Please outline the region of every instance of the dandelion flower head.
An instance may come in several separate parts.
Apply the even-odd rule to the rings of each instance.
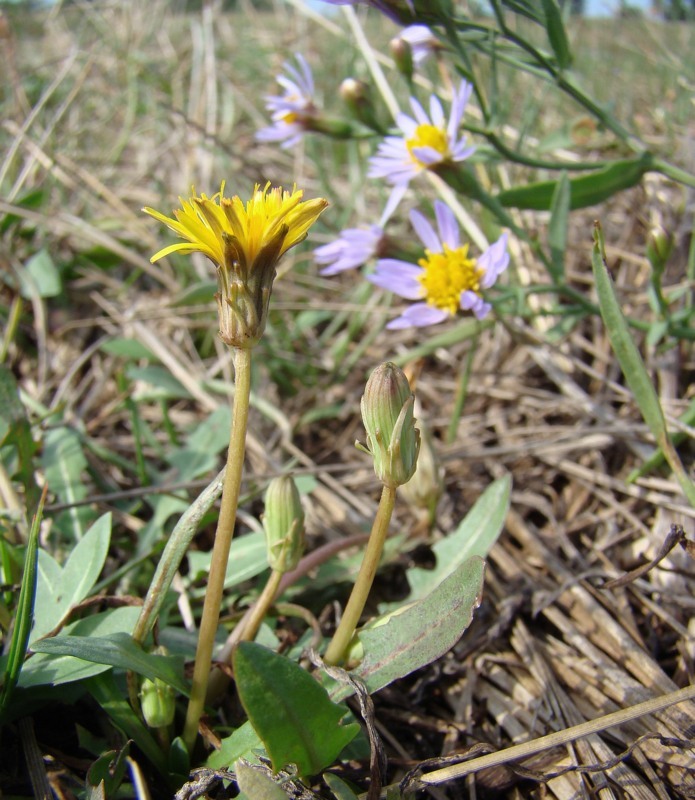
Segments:
[[[173,211],[173,219],[149,207],[142,210],[166,225],[186,241],[170,245],[157,252],[150,260],[154,262],[174,252],[186,253],[201,252],[219,267],[224,265],[231,241],[234,245],[237,261],[247,267],[252,267],[261,251],[273,242],[277,243],[277,258],[304,239],[310,227],[328,204],[323,198],[303,201],[303,192],[295,187],[290,191],[267,184],[261,189],[257,183],[250,199],[246,203],[238,196],[224,197],[224,182],[219,192],[209,198],[204,194],[186,199],[180,197],[181,208]]]

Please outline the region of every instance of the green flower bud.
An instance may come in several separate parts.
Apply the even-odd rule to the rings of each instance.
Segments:
[[[395,64],[400,73],[405,77],[408,82],[412,81],[414,67],[413,63],[412,48],[409,42],[400,37],[394,37],[390,43],[390,51]]]
[[[140,691],[141,710],[146,723],[151,728],[161,728],[169,725],[174,721],[175,707],[175,693],[173,688],[160,679],[151,680],[146,678],[142,683]],[[158,654],[166,654],[166,647],[157,647],[154,652]]]
[[[407,379],[402,370],[390,361],[376,368],[368,380],[361,403],[362,416],[367,434],[367,448],[360,448],[373,455],[375,474],[385,485],[394,488],[407,482],[415,472],[420,444],[420,436],[413,416],[414,398]]]
[[[401,495],[411,506],[428,510],[432,515],[443,492],[442,472],[439,458],[434,446],[430,433],[422,423],[418,421],[418,426],[421,436],[421,447],[414,476],[401,488]]]
[[[287,474],[271,480],[265,495],[265,513],[263,519],[263,524],[266,534],[268,563],[272,569],[282,573],[288,572],[296,567],[304,551],[305,542],[304,535],[304,513],[301,503],[300,496],[293,479]]]
[[[673,239],[662,228],[657,226],[650,231],[647,243],[646,252],[647,257],[655,273],[662,274],[673,248]]]

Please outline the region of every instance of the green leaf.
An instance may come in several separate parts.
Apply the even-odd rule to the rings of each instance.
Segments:
[[[484,572],[484,560],[476,555],[461,565],[424,599],[391,616],[385,624],[364,629],[357,634],[364,649],[364,656],[359,666],[351,672],[366,684],[368,691],[372,693],[439,658],[456,644],[472,620],[473,612],[481,603]],[[350,687],[341,687],[333,693],[334,699],[342,699],[353,693]]]
[[[643,175],[652,168],[652,156],[646,153],[638,158],[617,161],[602,169],[570,179],[570,208],[575,209],[594,205],[625,189],[630,188],[639,183]],[[499,193],[496,198],[503,206],[535,210],[550,210],[558,180],[549,180],[512,188]]]
[[[570,68],[572,60],[568,41],[562,17],[561,9],[555,0],[542,0],[542,5],[545,16],[545,25],[548,38],[560,68],[565,69]]]
[[[10,698],[19,678],[26,655],[33,617],[37,580],[38,537],[45,497],[45,493],[41,499],[30,530],[28,543],[25,555],[24,568],[12,634],[7,656],[2,691],[0,695],[0,720],[2,718]]]
[[[126,374],[129,380],[141,382],[146,386],[139,387],[133,395],[133,400],[144,401],[149,401],[167,399],[176,399],[189,398],[190,394],[176,378],[164,367],[157,365],[138,367],[134,365],[127,365]]]
[[[473,556],[485,557],[500,535],[508,512],[511,489],[511,477],[507,475],[491,483],[478,499],[454,532],[438,541],[432,548],[436,559],[435,569],[428,570],[417,567],[407,570],[407,576],[411,590],[404,603],[421,600],[429,595],[456,570]]]
[[[127,758],[130,754],[130,742],[126,742],[125,746],[119,751],[109,751],[100,756],[90,767],[87,773],[87,788],[96,792],[92,797],[112,797],[122,782],[128,766]]]
[[[325,782],[337,800],[358,800],[357,796],[348,785],[348,784],[336,775],[335,774],[326,772],[322,776]]]
[[[159,359],[146,347],[137,340],[124,337],[116,337],[103,343],[100,347],[101,350],[109,354],[114,355],[130,360],[136,360],[145,359],[151,362],[157,362]]]
[[[78,681],[111,669],[110,665],[85,661],[69,655],[59,656],[36,652],[27,662],[21,674],[19,684],[23,688],[42,685],[60,685]],[[88,617],[66,626],[63,634],[81,637],[105,636],[115,633],[130,633],[139,615],[139,608],[132,606],[127,606],[108,610]]]
[[[550,248],[553,280],[557,283],[563,281],[565,268],[565,253],[566,249],[571,190],[569,179],[567,173],[563,172],[558,180],[552,197],[551,208],[551,216],[548,229],[548,239]]]
[[[356,736],[360,729],[358,724],[340,725],[345,710],[331,701],[325,689],[310,675],[297,664],[256,643],[242,641],[232,659],[240,699],[251,723],[263,742],[275,771],[294,763],[300,776],[312,776],[333,763],[344,747]]]
[[[90,511],[86,508],[80,508],[77,504],[87,496],[87,490],[82,478],[82,473],[88,466],[83,453],[80,438],[77,432],[64,426],[48,430],[45,437],[42,461],[49,490],[55,494],[61,503],[76,505],[57,517],[55,523],[77,541],[82,538]]]
[[[287,795],[280,785],[265,773],[242,761],[238,761],[235,768],[238,786],[249,800],[287,800]]]
[[[88,531],[76,545],[63,568],[45,551],[39,551],[39,576],[36,600],[35,624],[32,633],[32,642],[54,630],[62,622],[72,609],[88,596],[103,568],[109,548],[111,532],[111,514],[107,513],[94,522]]]
[[[0,445],[14,445],[17,451],[19,463],[19,478],[24,486],[27,496],[27,505],[31,510],[38,500],[38,490],[35,483],[32,458],[36,448],[31,433],[31,428],[23,405],[20,399],[18,386],[12,371],[4,365],[0,365]]]
[[[232,541],[224,588],[229,588],[255,577],[268,569],[266,540],[264,532],[254,532],[237,537]],[[191,550],[187,555],[189,570],[187,578],[191,581],[195,581],[209,572],[211,559],[211,553]]]
[[[592,252],[592,264],[601,315],[613,350],[620,364],[623,373],[643,417],[679,482],[684,493],[691,505],[695,508],[695,487],[685,471],[669,435],[665,420],[656,391],[635,343],[630,329],[619,305],[605,259],[605,251],[602,231],[600,225],[596,222],[594,233],[594,246]]]
[[[70,635],[63,635],[43,640],[32,645],[33,652],[70,656],[87,661],[132,671],[152,680],[159,678],[182,694],[188,695],[190,690],[183,678],[183,660],[176,656],[165,656],[146,653],[127,633],[115,633],[108,636],[98,637],[90,637]]]
[[[170,306],[177,307],[195,305],[212,305],[214,301],[214,296],[218,289],[217,281],[204,281],[192,285],[188,287],[182,292],[176,295],[172,300]]]
[[[41,249],[27,261],[20,275],[22,296],[28,299],[35,295],[44,298],[54,297],[60,295],[62,291],[62,281],[60,273],[47,249]]]
[[[106,673],[85,680],[85,687],[94,698],[101,709],[106,712],[116,726],[124,733],[127,738],[132,739],[163,777],[168,777],[166,759],[152,735],[133,711],[127,701],[124,689],[116,683],[112,673]]]
[[[251,760],[256,752],[264,749],[258,734],[248,721],[220,742],[220,749],[211,753],[205,765],[213,769],[226,769],[240,758]]]

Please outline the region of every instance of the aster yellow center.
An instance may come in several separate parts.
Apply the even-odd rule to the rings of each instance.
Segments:
[[[430,124],[421,124],[416,129],[412,138],[406,140],[406,146],[413,160],[418,164],[422,166],[428,166],[418,159],[413,153],[414,148],[428,147],[432,148],[441,154],[443,160],[447,158],[449,154],[448,138],[446,132],[435,126]]]
[[[420,259],[418,263],[425,270],[419,278],[424,291],[424,296],[428,304],[455,315],[459,308],[461,293],[467,290],[480,294],[480,281],[483,276],[483,270],[478,268],[476,260],[468,257],[468,243],[453,250],[444,245],[444,253],[432,253],[426,249],[426,258]]]

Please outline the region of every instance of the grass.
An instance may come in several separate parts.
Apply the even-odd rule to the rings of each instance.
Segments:
[[[88,3],[30,14],[7,8],[0,136],[0,248],[4,362],[15,376],[37,446],[32,460],[38,484],[59,464],[73,477],[50,491],[41,543],[61,562],[94,518],[109,510],[115,519],[108,559],[99,584],[104,609],[144,595],[162,546],[181,513],[224,463],[232,372],[230,355],[217,339],[208,262],[176,256],[151,266],[149,255],[171,240],[139,212],[147,204],[167,213],[190,188],[212,194],[225,177],[230,193],[246,194],[255,182],[294,183],[332,202],[309,245],[330,240],[343,226],[378,217],[386,191],[363,176],[370,142],[331,142],[315,135],[288,152],[254,142],[253,133],[267,122],[262,95],[275,91],[274,76],[291,53],[301,51],[314,65],[327,110],[342,113],[335,87],[346,74],[367,78],[364,62],[344,27],[323,27],[291,8],[259,13],[249,2],[237,13],[185,14],[158,3]],[[376,724],[390,763],[384,781],[394,785],[419,764],[433,772],[453,754],[525,743],[692,684],[693,563],[686,546],[695,515],[670,473],[661,467],[633,482],[627,478],[653,451],[651,436],[625,383],[598,316],[571,315],[552,295],[540,295],[478,335],[465,326],[423,335],[383,330],[394,311],[355,274],[318,278],[308,246],[286,261],[256,363],[239,533],[256,531],[262,487],[291,462],[304,483],[309,541],[313,549],[368,531],[379,495],[370,463],[352,444],[363,437],[358,404],[368,372],[386,358],[406,365],[417,377],[418,417],[428,423],[444,468],[444,491],[431,529],[426,513],[397,502],[393,529],[406,535],[406,545],[391,548],[373,603],[401,598],[408,568],[432,565],[432,547],[450,533],[493,479],[511,473],[514,489],[504,534],[489,554],[484,598],[470,629],[446,656],[374,695]],[[612,728],[442,786],[437,796],[570,798],[595,792],[607,797],[690,797],[695,789],[692,744],[695,707],[691,699]],[[694,57],[692,25],[582,19],[569,27],[581,83],[661,154],[693,173],[692,126]],[[681,309],[692,304],[692,191],[650,173],[639,186],[570,216],[565,266],[570,285],[594,300],[591,270],[592,222],[598,217],[606,234],[608,259],[625,314],[648,325],[655,319],[644,242],[657,224],[675,238],[663,283]],[[87,768],[109,743],[92,704],[67,687],[63,700],[32,711],[34,734],[12,721],[2,732],[0,786],[7,797],[31,795],[24,763],[33,752],[55,791],[80,793]],[[535,154],[567,149],[595,158],[615,155],[605,131],[581,124],[585,115],[525,76],[480,62],[503,123],[523,136]],[[635,332],[668,419],[674,421],[692,402],[693,349],[686,338],[670,349]],[[199,572],[210,549],[215,513],[205,515],[162,626],[177,631],[167,643],[173,652],[191,653],[193,617],[204,587]],[[298,584],[290,599],[326,632],[335,626],[335,602],[345,603],[354,562],[335,559]],[[513,241],[511,287],[547,284],[547,272],[527,242]],[[685,534],[664,560],[628,585],[606,589],[606,582],[654,557],[674,524]],[[252,576],[229,590],[224,622],[228,629],[260,588]],[[527,167],[500,165],[485,174],[494,186],[515,185],[544,175]],[[365,791],[369,760],[363,751],[335,771]],[[515,211],[517,224],[545,239],[548,214]],[[288,615],[274,625],[283,646],[291,647],[303,632]],[[2,486],[6,538],[15,535],[10,510],[26,498]],[[369,40],[384,45],[394,28],[370,14]],[[7,630],[16,565],[5,574],[2,631]],[[692,472],[692,445],[687,437],[678,450]],[[4,448],[4,472],[15,475],[17,464]],[[239,711],[231,701],[223,709],[232,728]],[[408,93],[388,71],[401,102]],[[147,775],[153,797],[167,794]],[[465,402],[458,422],[456,408],[463,385]],[[425,78],[440,79],[432,64]]]

